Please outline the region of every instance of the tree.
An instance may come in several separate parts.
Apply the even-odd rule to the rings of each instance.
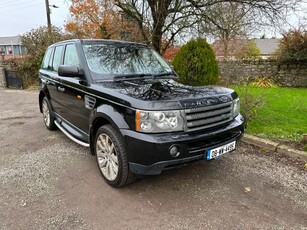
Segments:
[[[175,46],[173,47],[169,47],[165,52],[163,56],[164,59],[169,61],[173,61],[174,58],[179,51],[180,49],[180,47]]]
[[[307,61],[307,31],[305,27],[300,28],[291,30],[286,33],[283,34],[283,38],[281,39],[278,50],[276,51],[275,56],[279,62],[288,62]]]
[[[65,26],[67,31],[72,33],[75,36],[79,38],[106,38],[106,39],[118,37],[118,32],[114,26],[115,22],[115,18],[116,14],[113,9],[113,1],[101,0],[71,0],[70,12],[71,14],[71,19]]]
[[[184,45],[176,55],[173,62],[176,72],[180,75],[179,81],[185,84],[190,85],[209,85],[216,84],[218,81],[219,71],[217,62],[213,51],[211,47],[205,40],[200,38],[201,39],[193,40]]]
[[[19,70],[24,78],[26,85],[30,85],[35,82],[37,78],[37,74],[41,64],[46,48],[50,45],[56,42],[70,38],[68,35],[63,33],[60,28],[52,27],[51,30],[45,26],[44,27],[40,27],[36,29],[33,29],[21,36],[21,43],[25,47],[27,51],[27,55],[17,63],[18,70]]]
[[[222,45],[223,51],[223,57],[227,60],[229,53],[233,53],[237,48],[236,41],[238,39],[246,38],[251,30],[251,20],[249,20],[249,11],[250,9],[241,4],[237,2],[221,2],[223,3],[218,3],[208,8],[209,10],[203,15],[202,28],[204,33],[209,34],[215,39],[219,41],[219,45]]]
[[[258,48],[256,43],[255,40],[250,40],[246,42],[246,43],[242,48],[241,52],[236,56],[236,58],[241,59],[249,59],[256,60],[261,58],[261,52],[259,48]]]
[[[66,30],[76,37],[81,38],[113,39],[121,39],[133,41],[138,42],[143,42],[142,37],[136,24],[132,21],[125,15],[119,12],[115,5],[114,6],[114,1],[106,0],[72,0],[70,8],[71,18],[65,25]]]
[[[179,0],[115,0],[115,3],[124,14],[129,16],[137,24],[145,42],[152,45],[156,50],[163,54],[168,47],[175,42],[175,39],[178,34],[192,30],[197,31],[199,24],[205,20],[206,23],[214,23],[216,19],[210,16],[210,10],[218,4],[227,3],[238,3],[240,7],[249,13],[249,19],[253,17],[258,24],[270,25],[284,19],[284,15],[288,10],[293,9],[298,6],[300,0],[187,0],[183,1]],[[148,28],[151,33],[145,33]]]
[[[66,27],[68,31],[72,31],[80,37],[121,38],[125,35],[134,35],[129,40],[139,40],[151,45],[162,54],[171,46],[176,42],[179,34],[183,37],[193,37],[196,33],[200,34],[199,29],[204,23],[206,28],[215,31],[220,31],[224,33],[225,41],[231,38],[231,32],[237,35],[238,31],[243,31],[245,25],[251,25],[251,23],[266,25],[275,25],[286,17],[283,15],[291,9],[295,9],[301,0],[183,0],[115,0],[111,1],[103,0],[71,0],[72,4],[71,8],[72,20],[68,23]],[[232,15],[230,20],[228,20],[228,15]],[[132,32],[126,31],[132,29]],[[224,22],[229,23],[227,26]],[[226,13],[227,15],[220,17]]]

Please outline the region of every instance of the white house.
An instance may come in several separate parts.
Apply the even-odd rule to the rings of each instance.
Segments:
[[[0,37],[0,55],[13,55],[11,56],[18,55],[22,55],[26,53],[25,47],[21,44],[21,37],[19,36],[13,36],[9,37]]]

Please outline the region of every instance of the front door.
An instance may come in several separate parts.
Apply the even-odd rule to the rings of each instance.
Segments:
[[[61,80],[62,92],[63,96],[61,102],[63,106],[65,113],[66,114],[62,116],[75,126],[82,131],[87,134],[89,133],[89,122],[90,110],[86,108],[85,103],[85,92],[87,86],[83,85],[82,79],[75,77],[59,77]],[[74,66],[81,68],[75,44],[71,43],[66,45],[65,48],[63,60],[63,65]]]

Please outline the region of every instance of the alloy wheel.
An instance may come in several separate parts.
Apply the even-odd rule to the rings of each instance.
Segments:
[[[43,118],[46,126],[49,127],[50,125],[50,113],[48,105],[46,100],[44,100],[42,105],[43,109]]]
[[[118,165],[118,157],[113,143],[111,139],[107,134],[103,133],[98,136],[96,144],[96,149],[98,164],[101,171],[103,175],[106,179],[110,181],[114,181],[117,178],[119,166]]]

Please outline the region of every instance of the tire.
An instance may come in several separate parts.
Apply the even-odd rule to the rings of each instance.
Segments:
[[[44,123],[47,128],[47,129],[52,130],[56,130],[57,128],[57,127],[54,121],[55,121],[55,119],[52,112],[50,103],[46,96],[44,97],[42,101],[42,107],[43,119]]]
[[[119,133],[110,125],[106,125],[99,128],[96,134],[94,142],[94,149],[96,156],[97,164],[102,176],[107,183],[113,187],[118,188],[127,185],[131,183],[135,180],[135,176],[130,172],[128,163],[126,151],[123,139]]]

